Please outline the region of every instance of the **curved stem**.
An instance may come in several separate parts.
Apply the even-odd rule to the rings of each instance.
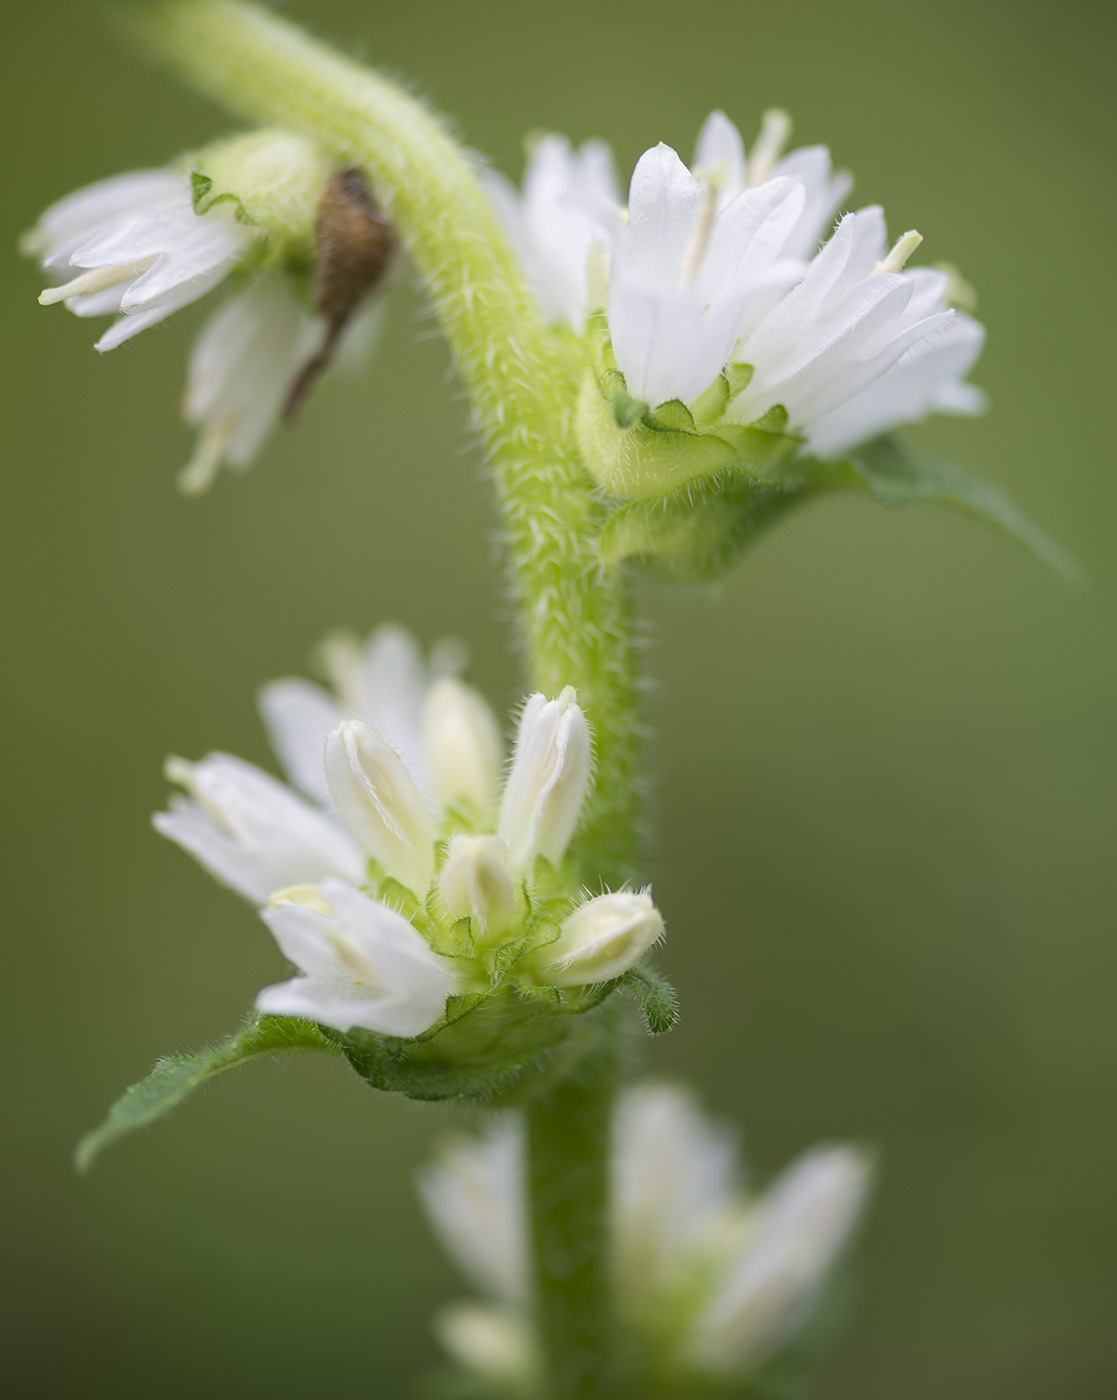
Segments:
[[[392,83],[345,59],[267,11],[238,0],[134,0],[117,7],[134,34],[195,86],[246,118],[292,128],[315,140],[331,158],[363,169],[426,285],[463,380],[488,451],[501,510],[511,576],[520,605],[522,638],[532,684],[551,696],[573,683],[595,730],[596,786],[575,850],[586,885],[617,884],[632,875],[637,843],[639,731],[632,623],[623,574],[600,561],[601,514],[577,450],[573,423],[577,388],[563,344],[545,325],[471,160],[423,106]],[[611,1101],[617,1075],[618,1030],[612,1010],[598,1021],[594,1046],[571,1076],[528,1108],[531,1213],[536,1251],[537,1314],[549,1380],[548,1400],[593,1400],[617,1396],[608,1213]]]
[[[597,548],[601,518],[575,444],[573,418],[576,389],[560,340],[547,329],[478,177],[477,166],[422,104],[391,82],[348,60],[259,6],[231,0],[132,0],[117,7],[130,30],[191,84],[246,118],[285,126],[315,139],[333,159],[359,165],[389,213],[426,286],[462,377],[491,460],[512,579],[520,605],[520,629],[532,685],[551,695],[574,683],[595,729],[597,764],[595,789],[576,850],[587,884],[616,883],[633,875],[639,806],[637,692],[630,611],[623,573],[603,566]]]

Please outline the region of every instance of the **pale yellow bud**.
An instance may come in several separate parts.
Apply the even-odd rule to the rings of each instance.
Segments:
[[[430,687],[424,705],[422,728],[422,739],[435,796],[444,806],[466,800],[481,814],[487,813],[494,801],[502,757],[502,746],[497,723],[487,703],[476,691],[453,676],[443,676]]]
[[[508,851],[505,842],[498,836],[455,835],[452,840],[447,861],[441,876],[440,887],[446,911],[454,919],[471,918],[475,940],[482,945],[496,940],[507,927],[514,908],[515,888],[507,872]]]
[[[553,986],[577,986],[608,981],[620,975],[634,965],[650,946],[663,936],[665,928],[663,919],[648,893],[616,892],[591,899],[577,909],[565,920],[558,940],[540,950],[536,959],[538,980]]]
[[[355,837],[383,867],[386,873],[417,893],[425,891],[434,873],[435,822],[403,760],[370,726],[359,720],[347,720],[327,737],[325,752],[326,779],[337,809]]]
[[[498,828],[509,849],[509,869],[515,877],[529,870],[537,854],[554,864],[560,860],[573,834],[589,784],[591,768],[591,742],[588,726],[572,687],[567,687],[557,699],[548,702],[542,694],[531,695],[525,706],[519,728],[513,765],[506,784]]]

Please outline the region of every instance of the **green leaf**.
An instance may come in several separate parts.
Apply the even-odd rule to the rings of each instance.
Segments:
[[[948,463],[918,454],[897,438],[885,435],[852,452],[847,462],[818,464],[819,486],[830,476],[834,486],[859,485],[879,503],[893,508],[920,503],[940,504],[962,510],[1001,530],[1070,582],[1080,583],[1083,577],[1076,561],[1042,530],[1023,515],[1001,491]]]
[[[652,968],[644,963],[630,969],[619,981],[630,992],[640,1004],[649,1034],[656,1035],[667,1032],[677,1023],[679,1013],[677,997],[672,986]]]
[[[317,1050],[339,1055],[339,1050],[313,1022],[287,1017],[254,1016],[243,1029],[208,1050],[193,1055],[169,1056],[158,1060],[148,1077],[130,1087],[113,1105],[104,1121],[80,1140],[74,1157],[79,1171],[86,1172],[105,1147],[121,1137],[166,1115],[205,1081],[252,1058],[290,1050]]]

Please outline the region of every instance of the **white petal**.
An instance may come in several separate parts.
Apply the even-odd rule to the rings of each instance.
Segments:
[[[328,788],[325,780],[324,753],[327,735],[343,720],[343,712],[335,700],[320,687],[299,678],[286,678],[269,683],[261,690],[258,703],[273,749],[291,780],[297,787],[319,804],[328,801]]]
[[[725,205],[744,188],[745,166],[743,143],[738,129],[722,111],[716,109],[707,118],[699,134],[692,168],[700,178],[710,181],[718,186],[720,204]]]
[[[263,902],[274,889],[314,882],[332,874],[359,881],[365,864],[347,832],[268,774],[228,755],[214,754],[190,768],[193,800],[175,798],[169,811],[153,818],[157,829],[195,856],[215,877],[256,902]]]
[[[494,804],[502,759],[502,747],[499,729],[489,706],[477,692],[453,676],[441,677],[431,686],[425,699],[422,720],[423,746],[435,798],[446,807],[463,799],[470,803],[478,815],[487,815]]]
[[[796,1162],[773,1186],[755,1208],[752,1227],[727,1278],[699,1321],[696,1338],[698,1354],[710,1369],[741,1372],[756,1366],[791,1338],[805,1322],[832,1265],[848,1241],[864,1205],[871,1182],[871,1169],[862,1155],[846,1147],[817,1148]]]
[[[426,1211],[443,1244],[465,1276],[485,1292],[513,1306],[526,1306],[530,1296],[522,1157],[522,1133],[515,1119],[501,1118],[482,1136],[459,1135],[445,1139],[435,1160],[419,1173],[419,1188]]]
[[[527,700],[519,726],[513,764],[505,786],[498,829],[509,848],[509,871],[514,876],[525,873],[539,854],[555,865],[562,857],[577,824],[590,781],[591,765],[591,743],[588,725],[570,686],[556,700],[548,701],[539,693]]]
[[[725,1222],[736,1212],[737,1166],[733,1133],[705,1116],[693,1093],[685,1088],[652,1083],[628,1089],[620,1099],[614,1127],[615,1150],[613,1173],[617,1218],[617,1244],[624,1295],[635,1308],[654,1307],[696,1257],[706,1255],[725,1233]]]
[[[386,873],[420,896],[425,891],[434,873],[434,842],[437,833],[434,820],[401,757],[368,725],[359,720],[346,720],[328,736],[325,748],[325,770],[330,792],[340,815],[367,851],[382,865]]]
[[[749,289],[780,257],[804,206],[805,192],[800,181],[772,179],[758,188],[744,191],[725,207],[715,220],[694,289],[708,301]]]
[[[431,783],[422,746],[421,725],[422,708],[428,683],[428,673],[419,644],[407,630],[394,624],[384,624],[370,634],[353,676],[352,702],[355,713],[365,719],[403,759],[424,792],[430,793]]]
[[[456,976],[435,956],[415,929],[398,914],[337,880],[324,880],[318,888],[331,910],[329,914],[298,904],[279,904],[261,912],[285,955],[308,975],[261,991],[256,1003],[260,1009],[282,1014],[307,1016],[344,1031],[357,1027],[405,1037],[421,1034],[441,1017],[447,996],[454,990]]]
[[[628,278],[618,267],[610,281],[609,316],[614,354],[632,395],[654,407],[672,398],[691,403],[718,377],[733,347],[748,292],[725,297],[710,307],[695,291],[660,292]]]
[[[671,148],[662,143],[643,154],[635,167],[630,187],[627,225],[623,239],[623,266],[626,274],[665,292],[681,287],[685,262],[695,225],[706,199],[705,190]]]
[[[34,229],[24,237],[22,249],[26,254],[41,254],[49,266],[55,258],[67,263],[72,250],[95,229],[111,220],[155,206],[179,197],[182,185],[180,175],[163,169],[130,172],[100,181],[78,190],[52,205],[43,213]]]

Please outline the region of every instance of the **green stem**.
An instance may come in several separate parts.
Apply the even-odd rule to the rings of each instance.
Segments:
[[[234,0],[133,0],[118,7],[132,32],[191,83],[244,117],[293,129],[315,140],[330,158],[362,168],[421,275],[456,361],[491,460],[531,683],[550,696],[573,683],[595,730],[596,786],[575,850],[586,885],[615,884],[633,875],[640,801],[638,699],[629,601],[622,571],[604,566],[599,546],[602,516],[576,445],[574,419],[577,384],[562,340],[546,327],[471,161],[425,108],[394,84],[331,51],[264,9]],[[601,1400],[618,1396],[608,1240],[609,1116],[617,1069],[617,1030],[611,1009],[598,1023],[595,1047],[570,1077],[528,1108],[531,1211],[537,1258],[537,1310],[550,1383],[548,1400]]]
[[[530,1220],[534,1249],[538,1328],[548,1382],[545,1400],[616,1400],[624,1393],[612,1301],[612,1260],[604,1242],[609,1239],[611,1109],[619,1071],[616,1028],[609,1025],[596,1048],[582,1060],[574,1074],[537,1099],[527,1108]]]
[[[521,633],[532,685],[552,696],[573,683],[596,731],[596,785],[576,849],[587,884],[616,883],[633,875],[640,799],[637,689],[629,602],[622,572],[603,566],[597,544],[602,520],[576,446],[573,422],[576,386],[560,339],[544,325],[516,258],[477,177],[477,168],[434,116],[398,86],[341,56],[268,11],[236,0],[132,0],[117,7],[132,33],[195,86],[245,118],[286,126],[316,140],[332,159],[360,165],[385,207],[426,286],[466,387],[492,464],[512,579],[521,607]]]

